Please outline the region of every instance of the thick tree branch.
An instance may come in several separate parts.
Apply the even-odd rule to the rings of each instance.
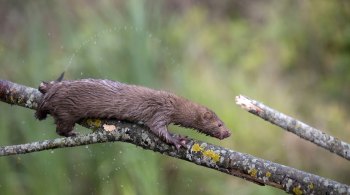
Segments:
[[[304,139],[305,139],[334,153],[350,161],[350,145],[347,143],[325,133],[293,118],[277,111],[255,100],[250,99],[241,95],[236,97],[236,103],[249,112],[280,127],[297,135]]]
[[[236,152],[232,150],[195,140],[191,140],[187,143],[188,149],[184,149],[176,150],[173,146],[169,146],[147,130],[146,126],[112,120],[86,119],[80,124],[91,129],[98,130],[93,133],[67,138],[61,138],[19,145],[0,147],[0,156],[26,153],[64,147],[70,147],[98,143],[117,141],[128,142],[146,149],[152,150],[170,156],[181,159],[235,176],[242,178],[260,185],[269,185],[293,194],[350,194],[350,186],[312,174],[304,172],[243,153]],[[0,100],[12,104],[20,105],[28,108],[35,109],[38,101],[42,95],[35,89],[23,86],[7,81],[0,80]]]

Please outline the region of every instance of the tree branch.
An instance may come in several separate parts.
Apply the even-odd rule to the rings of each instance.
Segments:
[[[253,100],[241,95],[236,97],[236,104],[240,105],[241,107],[249,112],[282,128],[297,135],[302,138],[307,140],[332,152],[350,161],[350,145],[347,143],[325,133],[304,123],[284,114],[277,111],[255,100]]]
[[[0,156],[28,153],[38,151],[66,147],[71,147],[90,144],[108,142],[119,141],[128,142],[146,149],[155,151],[170,156],[181,159],[209,168],[213,169],[262,185],[269,185],[293,194],[350,194],[350,186],[312,174],[252,156],[248,154],[241,153],[218,146],[191,139],[189,143],[187,143],[188,149],[183,149],[177,150],[172,146],[165,143],[152,133],[143,125],[124,122],[114,120],[86,119],[80,124],[96,131],[86,135],[81,135],[74,137],[56,139],[11,146],[6,146],[0,147]],[[0,100],[12,104],[23,106],[28,108],[35,109],[42,95],[35,89],[16,84],[8,81],[0,80]]]

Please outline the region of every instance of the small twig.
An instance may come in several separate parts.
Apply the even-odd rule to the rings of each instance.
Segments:
[[[191,139],[187,144],[188,149],[183,149],[177,150],[172,146],[165,143],[152,133],[143,125],[112,120],[86,119],[80,124],[88,128],[96,130],[94,133],[73,137],[56,139],[11,146],[6,146],[0,147],[0,156],[8,155],[21,154],[58,148],[79,146],[84,145],[98,143],[119,141],[131,143],[146,149],[155,151],[170,156],[188,161],[205,167],[213,169],[262,185],[269,185],[283,190],[292,194],[350,194],[350,186],[328,179],[292,168],[252,156],[248,154],[241,153],[218,146]],[[16,84],[8,81],[0,81],[0,100],[12,104],[24,106],[28,108],[35,109],[37,105],[37,101],[41,99],[41,94],[35,89]]]
[[[325,133],[293,118],[277,111],[255,100],[253,100],[241,95],[236,97],[236,104],[240,105],[244,109],[253,114],[278,126],[303,138],[336,154],[350,161],[350,145],[347,143]]]

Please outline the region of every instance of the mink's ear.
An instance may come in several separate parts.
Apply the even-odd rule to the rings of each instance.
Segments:
[[[211,112],[207,111],[203,114],[203,119],[207,120],[211,120],[213,118],[213,114]]]

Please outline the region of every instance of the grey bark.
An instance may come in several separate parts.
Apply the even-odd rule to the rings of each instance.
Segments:
[[[10,146],[4,146],[0,147],[0,156],[21,154],[51,149],[84,145],[98,143],[119,141],[131,143],[140,147],[194,163],[202,166],[220,171],[227,174],[242,178],[260,185],[269,185],[283,190],[288,193],[295,194],[350,194],[350,186],[328,179],[269,161],[252,156],[248,154],[240,153],[229,149],[192,139],[187,144],[188,149],[182,148],[178,150],[162,141],[144,126],[140,124],[135,124],[114,120],[86,119],[80,124],[96,131],[86,135],[79,135],[75,137],[63,138]],[[31,109],[35,109],[42,95],[35,89],[13,83],[8,81],[0,80],[0,100],[12,104],[23,106]]]
[[[309,141],[330,151],[350,161],[350,144],[340,140],[306,124],[291,117],[277,111],[255,100],[253,100],[241,95],[236,97],[236,103],[249,112],[286,130],[297,135],[302,138]]]

